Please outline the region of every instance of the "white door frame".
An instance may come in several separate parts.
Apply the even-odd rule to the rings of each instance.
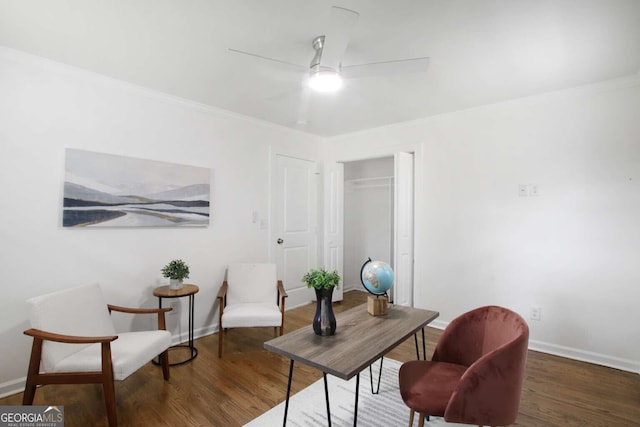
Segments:
[[[324,174],[324,193],[322,214],[323,220],[323,254],[324,252],[323,260],[324,268],[330,271],[336,270],[342,279],[341,285],[335,289],[332,295],[332,301],[342,301],[344,289],[344,273],[343,269],[344,251],[344,214],[343,210],[344,200],[344,164],[333,162],[325,162],[323,170]]]
[[[367,160],[385,157],[395,157],[395,153],[400,152],[406,152],[413,153],[414,159],[414,206],[414,226],[413,230],[414,242],[414,259],[421,259],[426,250],[424,241],[415,237],[423,234],[424,223],[418,218],[424,218],[425,212],[423,192],[423,144],[412,144],[404,146],[391,147],[381,150],[375,151],[370,151],[367,156],[344,156],[336,155],[336,158],[327,161],[347,162]],[[413,275],[412,306],[417,301],[421,301],[422,286],[421,286],[423,274],[420,263],[413,262]],[[394,221],[398,220],[394,217]]]
[[[393,205],[394,213],[394,254],[395,284],[393,288],[394,303],[400,305],[413,306],[413,292],[414,282],[413,278],[414,262],[414,206],[414,175],[413,171],[415,162],[414,153],[396,152],[394,156],[394,201]]]

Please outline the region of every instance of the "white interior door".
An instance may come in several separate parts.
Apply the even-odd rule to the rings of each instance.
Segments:
[[[317,267],[317,248],[318,216],[317,211],[318,183],[318,168],[316,162],[275,154],[275,174],[273,194],[273,252],[278,272],[278,277],[282,279],[288,295],[287,304],[290,308],[305,304],[314,299],[315,295],[312,289],[307,288],[301,279],[308,270]]]
[[[412,153],[398,152],[395,155],[395,167],[394,216],[395,220],[394,229],[394,264],[395,282],[393,290],[394,303],[399,305],[412,306],[413,300],[414,228],[414,157]]]
[[[329,271],[337,270],[343,280],[340,287],[333,292],[333,301],[340,301],[343,299],[344,279],[343,263],[344,231],[344,212],[343,208],[344,202],[344,164],[334,162],[325,164],[324,187],[324,267]]]

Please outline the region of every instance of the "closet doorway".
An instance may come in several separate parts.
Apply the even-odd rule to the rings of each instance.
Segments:
[[[362,264],[369,258],[385,262],[395,269],[394,258],[394,156],[381,158],[344,162],[344,290],[364,290],[360,280],[359,274]]]

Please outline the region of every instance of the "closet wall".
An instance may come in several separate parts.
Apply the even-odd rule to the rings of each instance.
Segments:
[[[386,157],[345,163],[344,172],[345,181],[344,196],[344,290],[356,289],[363,290],[359,277],[361,266],[367,258],[384,261],[393,266],[393,200],[394,178],[394,163],[392,157]]]

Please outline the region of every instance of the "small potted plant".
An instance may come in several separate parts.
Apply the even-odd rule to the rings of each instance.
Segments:
[[[335,334],[336,322],[332,307],[332,295],[334,288],[338,287],[341,278],[336,270],[329,272],[322,268],[320,269],[312,269],[303,276],[302,281],[306,283],[308,288],[315,288],[316,298],[316,311],[313,322],[313,327],[315,334],[323,336]]]
[[[183,280],[189,277],[189,267],[182,259],[177,259],[170,262],[161,269],[163,276],[170,279],[170,289],[175,290],[181,289],[183,286]]]

